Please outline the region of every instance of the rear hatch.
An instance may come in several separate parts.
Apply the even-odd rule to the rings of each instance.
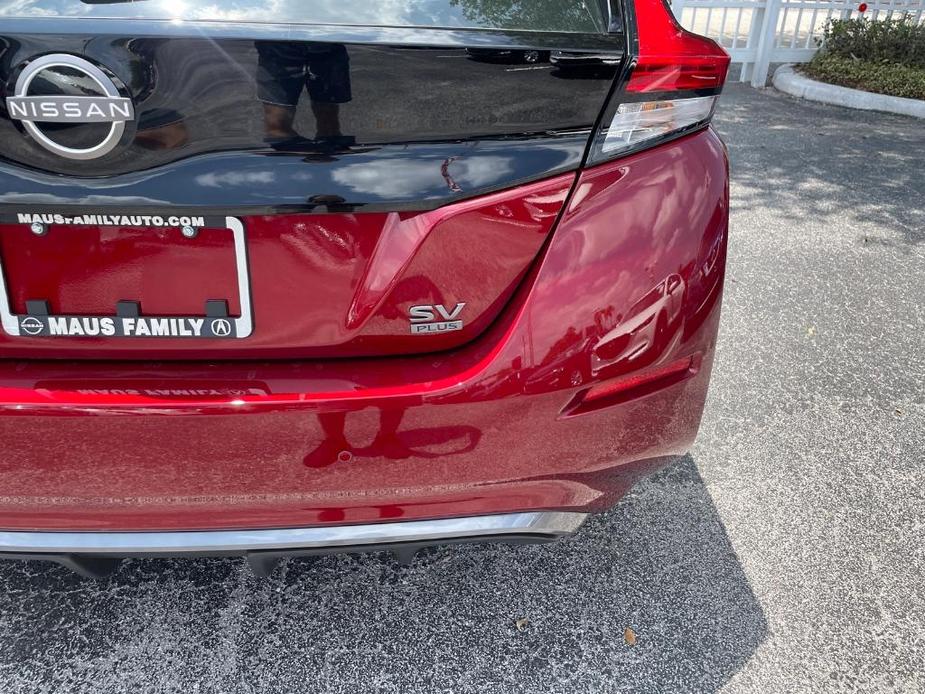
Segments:
[[[593,0],[367,2],[310,3],[231,0],[196,7],[178,2],[0,1],[0,356],[15,357],[112,358],[293,358],[421,353],[453,348],[473,339],[494,320],[523,280],[556,223],[624,54],[622,22],[608,2]],[[577,54],[591,55],[589,60],[562,60]]]

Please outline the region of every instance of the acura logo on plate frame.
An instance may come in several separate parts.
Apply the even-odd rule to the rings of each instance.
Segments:
[[[221,318],[212,320],[211,325],[212,334],[219,337],[228,337],[231,333],[231,325],[228,319]]]
[[[134,107],[131,99],[123,97],[113,79],[97,66],[82,58],[68,54],[50,54],[35,59],[28,63],[17,79],[13,95],[6,99],[7,111],[12,119],[21,121],[27,131],[39,145],[51,152],[70,159],[87,160],[103,156],[114,149],[124,133],[126,122],[134,120]],[[69,147],[58,142],[40,127],[39,123],[62,123],[75,124],[110,123],[109,131],[93,146],[82,148]],[[65,68],[74,81],[80,81],[84,90],[96,91],[97,95],[80,96],[31,94],[30,90],[35,80],[48,70],[52,72],[57,68]]]

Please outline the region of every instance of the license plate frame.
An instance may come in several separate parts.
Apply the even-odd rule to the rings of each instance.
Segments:
[[[153,338],[158,339],[245,339],[253,333],[253,321],[250,273],[245,225],[239,218],[232,216],[205,218],[207,228],[226,229],[232,234],[240,316],[227,315],[227,302],[223,301],[208,302],[205,315],[145,315],[131,307],[134,302],[120,302],[114,314],[54,314],[37,307],[25,314],[12,312],[3,260],[0,258],[0,325],[6,334],[14,337],[37,338],[96,337],[111,339]],[[31,215],[37,219],[43,215]],[[119,226],[137,226],[131,225],[115,224]],[[59,226],[53,222],[49,226]]]

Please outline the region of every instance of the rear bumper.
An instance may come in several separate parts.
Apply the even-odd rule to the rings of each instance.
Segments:
[[[581,174],[570,202],[540,262],[498,321],[472,345],[449,352],[418,357],[301,362],[196,364],[0,362],[0,529],[0,552],[133,553],[118,544],[153,537],[170,552],[171,543],[221,543],[224,536],[274,538],[273,533],[301,533],[292,547],[312,548],[350,527],[378,533],[417,527],[414,523],[488,522],[479,518],[590,512],[607,508],[642,474],[687,451],[696,434],[706,396],[719,319],[728,214],[725,152],[717,137],[708,130]],[[643,387],[641,377],[686,360],[691,368]],[[582,404],[592,387],[615,385],[591,405]],[[116,546],[107,552],[94,545],[106,536]]]

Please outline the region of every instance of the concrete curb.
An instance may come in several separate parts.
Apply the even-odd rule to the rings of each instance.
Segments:
[[[794,71],[791,63],[780,67],[774,72],[772,83],[775,88],[790,95],[809,100],[863,110],[871,110],[911,116],[925,119],[925,101],[885,95],[814,81]]]

